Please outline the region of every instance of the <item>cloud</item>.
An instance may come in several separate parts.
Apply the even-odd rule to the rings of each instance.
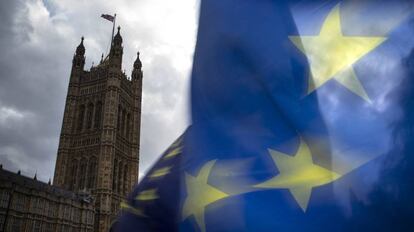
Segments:
[[[14,171],[21,169],[24,175],[33,175],[37,171],[39,180],[47,181],[53,174],[72,57],[81,36],[85,36],[86,58],[86,68],[99,61],[101,54],[108,52],[112,28],[111,23],[99,17],[103,13],[117,13],[117,22],[121,27],[124,44],[123,68],[129,75],[138,50],[140,51],[144,74],[144,84],[142,117],[140,173],[144,173],[148,168],[176,137],[182,133],[188,124],[188,84],[196,35],[198,2],[181,0],[172,2],[157,0],[128,1],[126,0],[102,2],[97,0],[83,1],[62,0],[58,1],[45,0],[0,1],[0,27],[2,52],[0,56],[0,163],[4,163],[4,168]]]

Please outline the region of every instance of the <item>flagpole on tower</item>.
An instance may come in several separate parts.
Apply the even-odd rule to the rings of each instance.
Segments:
[[[115,26],[116,20],[116,13],[114,14],[113,27],[111,39],[111,46],[112,46],[114,35]]]
[[[112,22],[113,23],[113,27],[112,31],[111,40],[109,46],[109,51],[108,56],[110,52],[110,51],[113,41],[115,28],[116,20],[116,14],[114,14],[114,16],[107,14],[102,14],[101,17],[107,20]],[[106,61],[106,58],[105,59]]]

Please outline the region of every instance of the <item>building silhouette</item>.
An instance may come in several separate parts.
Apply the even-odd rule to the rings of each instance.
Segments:
[[[84,191],[91,194],[95,201],[95,231],[108,231],[111,224],[115,219],[119,206],[138,179],[140,128],[142,85],[142,65],[138,55],[133,68],[132,75],[130,81],[122,70],[122,60],[123,52],[122,39],[119,26],[118,31],[113,40],[109,55],[89,71],[84,71],[85,59],[85,48],[83,44],[83,38],[76,50],[73,60],[62,126],[55,170],[53,185],[74,192]]]
[[[119,26],[117,34],[113,37],[109,54],[105,58],[102,56],[100,63],[89,70],[85,70],[85,48],[83,44],[83,37],[74,54],[68,88],[56,162],[53,184],[40,182],[35,178],[30,178],[4,170],[0,167],[0,231],[53,231],[72,232],[76,231],[99,232],[107,232],[115,220],[122,203],[138,179],[139,150],[141,111],[142,83],[143,74],[139,53],[134,64],[132,74],[130,79],[122,70],[123,43]]]

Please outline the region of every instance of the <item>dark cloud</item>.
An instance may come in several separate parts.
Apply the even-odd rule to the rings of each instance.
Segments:
[[[158,16],[175,10],[161,8],[159,4],[153,4],[154,1],[121,1],[98,4],[97,0],[77,2],[64,0],[58,2],[46,0],[16,0],[12,1],[0,1],[0,45],[1,49],[0,62],[0,161],[6,169],[14,171],[21,169],[24,174],[32,175],[37,171],[39,178],[44,181],[53,176],[54,167],[72,56],[81,36],[85,36],[87,62],[86,67],[90,67],[92,62],[98,63],[102,52],[107,53],[112,28],[111,23],[99,18],[101,13],[118,12],[118,22],[122,25],[121,33],[124,39],[124,68],[129,75],[138,50],[141,52],[144,74],[144,84],[141,149],[141,171],[145,170],[156,158],[185,128],[188,121],[186,116],[188,76],[190,70],[195,34],[196,3],[182,2],[188,14],[177,13],[165,16],[171,24],[166,23]],[[171,26],[185,21],[191,21],[182,26],[186,29],[174,28],[175,33],[170,33]],[[163,12],[152,13],[156,8]],[[166,4],[167,8],[174,4]]]

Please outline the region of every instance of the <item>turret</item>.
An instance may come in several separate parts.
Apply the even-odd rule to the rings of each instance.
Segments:
[[[76,52],[73,58],[73,63],[72,68],[77,68],[83,70],[85,62],[85,48],[83,44],[84,38],[83,36],[81,39],[81,42],[76,49]]]
[[[123,48],[122,45],[122,38],[120,34],[120,28],[118,25],[118,31],[116,35],[114,36],[111,47],[110,56],[109,55],[111,66],[116,68],[121,69],[122,63]]]
[[[139,58],[140,53],[138,51],[137,56],[137,58],[135,62],[134,63],[132,74],[132,80],[140,80],[142,77],[142,64],[140,60],[140,56]]]

